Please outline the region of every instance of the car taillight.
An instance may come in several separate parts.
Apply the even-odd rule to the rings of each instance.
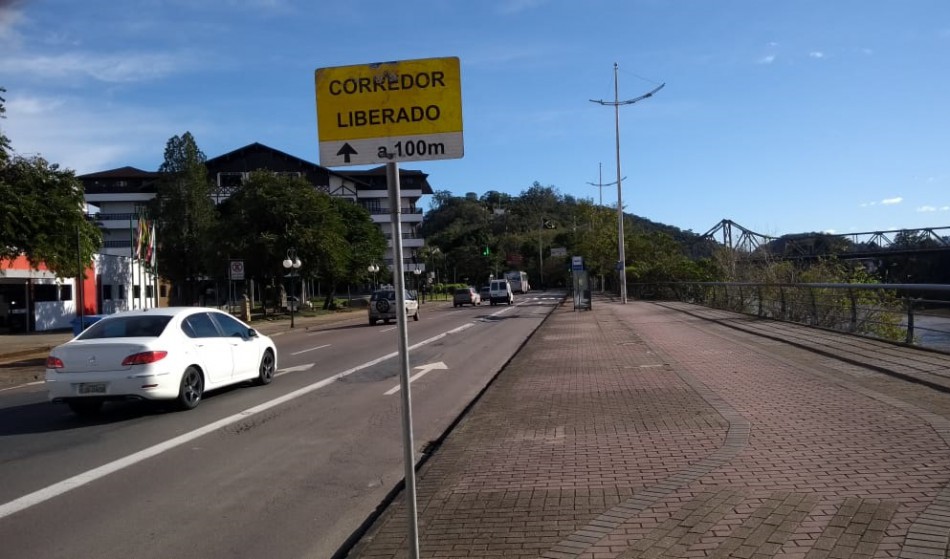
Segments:
[[[124,366],[141,365],[156,362],[167,356],[168,352],[166,351],[150,351],[133,354],[128,356],[123,360],[122,365]]]
[[[60,369],[65,367],[63,361],[59,358],[51,355],[46,358],[46,368],[51,369]]]

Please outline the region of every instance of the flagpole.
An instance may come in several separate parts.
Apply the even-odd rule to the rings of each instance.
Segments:
[[[138,215],[134,213],[129,213],[130,246],[130,274],[129,278],[130,282],[129,286],[130,290],[127,295],[129,303],[129,310],[134,309],[134,286],[135,280],[134,273],[136,241],[135,229],[133,223],[133,216]]]

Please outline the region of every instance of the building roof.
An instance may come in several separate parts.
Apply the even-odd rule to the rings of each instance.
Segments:
[[[103,179],[126,178],[155,178],[161,174],[154,171],[147,171],[129,166],[125,166],[119,168],[91,173],[78,176],[79,179]]]
[[[354,182],[362,187],[373,190],[386,189],[386,165],[364,170],[335,171],[260,143],[255,142],[207,160],[204,165],[209,168],[225,166],[237,160],[246,159],[251,160],[264,156],[280,158],[295,166],[312,168],[314,172],[330,175]],[[162,173],[155,171],[146,171],[129,166],[82,175],[77,178],[89,181],[108,179],[152,179],[160,177]],[[433,189],[427,180],[428,174],[418,170],[404,169],[400,168],[400,181],[404,188],[419,189],[423,195],[433,194]]]

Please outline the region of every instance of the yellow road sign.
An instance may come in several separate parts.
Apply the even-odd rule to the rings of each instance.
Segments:
[[[325,166],[372,164],[401,161],[459,158],[463,156],[460,66],[458,57],[447,57],[325,68],[315,70],[315,83],[318,132],[320,147],[320,163]]]

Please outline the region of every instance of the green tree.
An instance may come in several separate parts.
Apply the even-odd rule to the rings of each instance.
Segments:
[[[157,194],[148,207],[149,216],[157,222],[157,241],[161,246],[159,266],[160,273],[171,281],[173,286],[172,301],[176,304],[192,304],[198,301],[198,284],[201,277],[206,276],[214,269],[215,255],[211,241],[218,214],[211,199],[211,186],[205,165],[206,158],[199,148],[190,132],[186,132],[181,136],[175,136],[167,141],[163,162],[159,169],[161,176],[157,185]]]
[[[42,264],[55,273],[66,276],[76,276],[89,265],[93,255],[101,247],[102,235],[98,228],[86,217],[83,190],[73,171],[62,169],[39,156],[23,157],[14,154],[9,139],[0,131],[0,258],[8,259],[23,255],[35,269]],[[5,118],[5,100],[0,96],[0,119]]]
[[[344,249],[345,264],[342,277],[350,280],[368,277],[367,267],[371,264],[382,261],[386,248],[386,239],[378,226],[374,224],[368,210],[345,199],[337,198],[331,198],[333,208],[339,215],[345,229],[344,233],[345,243],[336,249]],[[329,308],[331,299],[328,297],[323,305]]]
[[[312,185],[302,178],[282,176],[263,170],[253,171],[238,191],[221,205],[221,224],[216,237],[231,257],[240,256],[245,262],[245,272],[263,285],[275,285],[287,274],[281,263],[291,248],[303,264],[299,272],[302,278],[319,279],[329,288],[324,307],[331,308],[335,290],[341,283],[365,276],[368,263],[381,260],[385,247],[385,240],[366,210],[345,200],[335,198],[314,189]]]
[[[80,265],[85,269],[101,245],[102,235],[96,225],[85,217],[83,190],[72,170],[63,170],[39,156],[29,157],[14,156],[0,164],[0,258],[14,258],[23,254],[34,268],[42,264],[55,273],[66,276],[78,276]]]
[[[3,133],[2,129],[0,129],[0,166],[9,160],[9,152],[11,149],[10,141]],[[6,92],[5,88],[0,87],[0,120],[6,119],[5,112],[6,112],[5,105],[5,100],[1,95]]]

